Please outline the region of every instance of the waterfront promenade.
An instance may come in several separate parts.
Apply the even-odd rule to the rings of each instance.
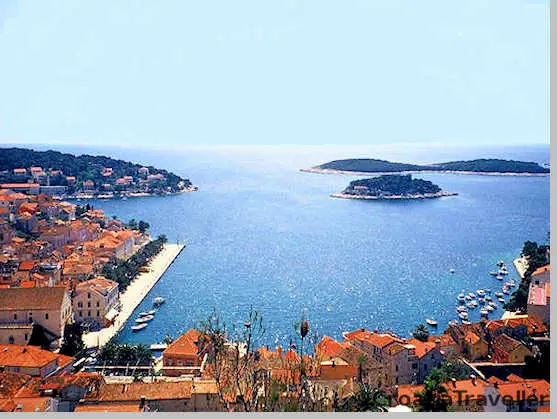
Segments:
[[[101,347],[120,331],[135,309],[141,302],[166,271],[171,264],[184,248],[184,244],[171,244],[167,243],[159,253],[153,259],[149,265],[150,270],[137,276],[120,296],[120,311],[118,315],[114,320],[113,325],[96,332],[91,332],[83,335],[83,342],[87,348]]]

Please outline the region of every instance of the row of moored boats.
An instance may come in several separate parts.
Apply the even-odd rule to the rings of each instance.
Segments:
[[[148,323],[153,320],[159,306],[165,302],[165,299],[162,297],[156,297],[153,302],[154,309],[147,311],[139,313],[138,318],[135,319],[135,325],[131,327],[131,330],[135,332],[142,330],[147,327]]]

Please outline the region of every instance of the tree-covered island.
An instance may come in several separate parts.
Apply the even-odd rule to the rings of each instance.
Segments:
[[[352,181],[341,193],[330,195],[335,198],[380,200],[383,199],[419,199],[434,198],[457,195],[456,193],[444,191],[437,185],[422,179],[413,179],[411,175],[385,175],[377,177]]]

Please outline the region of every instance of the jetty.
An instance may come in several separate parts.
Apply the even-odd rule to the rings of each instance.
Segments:
[[[120,296],[120,312],[115,318],[111,326],[95,332],[90,332],[83,335],[83,341],[86,348],[99,348],[103,346],[121,330],[135,309],[139,305],[181,252],[186,245],[180,244],[175,244],[165,243],[163,248],[152,260],[149,264],[149,271],[140,273],[129,285],[125,291]]]

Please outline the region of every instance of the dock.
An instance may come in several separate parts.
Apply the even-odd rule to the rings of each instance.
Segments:
[[[139,274],[129,285],[125,291],[120,296],[120,311],[114,320],[113,325],[95,332],[90,332],[83,335],[83,341],[86,348],[99,348],[103,346],[113,338],[124,326],[133,312],[167,270],[186,245],[180,244],[172,244],[166,243],[163,248],[153,259],[149,265],[150,270]]]

